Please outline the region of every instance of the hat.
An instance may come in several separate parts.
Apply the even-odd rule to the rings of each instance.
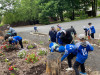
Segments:
[[[56,26],[61,29],[62,27],[58,25]]]
[[[54,28],[54,26],[51,26],[51,28]]]
[[[12,37],[7,38],[10,40],[11,40],[14,38]]]
[[[77,37],[80,39],[85,39],[85,35],[83,34],[81,34]]]

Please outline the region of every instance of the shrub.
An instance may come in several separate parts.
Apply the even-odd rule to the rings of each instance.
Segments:
[[[27,46],[27,49],[31,49],[36,48],[36,45],[35,44],[31,44]]]
[[[31,63],[29,62],[34,63],[35,63],[40,60],[39,59],[35,54],[30,54],[26,56],[28,57],[24,59],[26,60],[25,61],[28,63]]]
[[[19,52],[18,51],[17,56],[20,58],[24,58],[26,56],[26,52],[27,51],[23,50]]]
[[[100,40],[98,40],[98,43],[100,43]]]
[[[42,56],[47,54],[47,51],[41,50],[40,50],[38,54],[38,55]]]
[[[28,44],[29,42],[27,40],[23,40],[23,44]]]
[[[4,55],[4,53],[0,51],[0,56]]]
[[[49,19],[48,17],[42,14],[39,14],[39,22],[42,24],[50,24]]]

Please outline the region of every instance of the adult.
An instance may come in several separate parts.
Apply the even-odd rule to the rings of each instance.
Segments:
[[[50,31],[49,32],[50,41],[52,42],[56,42],[56,39],[57,31],[56,31],[54,26],[52,26]]]
[[[72,44],[73,43],[73,39],[72,34],[73,33],[76,38],[76,34],[77,34],[74,28],[70,28],[66,30],[62,30],[61,33],[60,38],[64,44]]]
[[[10,34],[12,36],[17,36],[17,32],[12,28],[13,27],[7,26],[8,32],[7,30],[7,34]]]
[[[23,48],[22,37],[18,36],[13,36],[15,37],[9,37],[9,42],[10,44],[14,44],[18,45],[18,42],[20,44],[21,48]]]
[[[94,25],[93,27],[92,23],[88,23],[89,27],[90,25],[91,34],[91,38],[94,39],[94,35],[96,31],[95,30]]]

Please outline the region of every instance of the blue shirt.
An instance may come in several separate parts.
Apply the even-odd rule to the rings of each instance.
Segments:
[[[34,30],[37,30],[37,27],[35,25]]]
[[[18,36],[14,36],[13,39],[12,43],[17,43],[17,42],[22,40],[22,37]]]
[[[91,29],[91,33],[95,33],[96,32],[94,26],[91,26],[90,29]]]
[[[73,53],[75,56],[77,54],[77,50],[75,45],[71,44],[67,44],[65,47],[65,52],[61,59],[62,62],[70,53]]]
[[[93,48],[87,40],[86,43],[87,45],[85,47],[81,45],[81,42],[80,42],[76,44],[77,50],[78,51],[77,54],[76,61],[82,64],[83,64],[88,57],[88,51],[93,51]]]
[[[58,44],[62,45],[63,43],[61,39],[60,40],[61,32],[62,31],[58,31],[56,36],[58,43]]]

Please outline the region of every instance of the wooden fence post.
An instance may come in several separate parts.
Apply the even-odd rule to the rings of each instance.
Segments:
[[[61,54],[57,52],[53,52],[53,53],[48,54],[47,58],[46,69],[46,73],[49,75],[60,75],[61,67]]]

